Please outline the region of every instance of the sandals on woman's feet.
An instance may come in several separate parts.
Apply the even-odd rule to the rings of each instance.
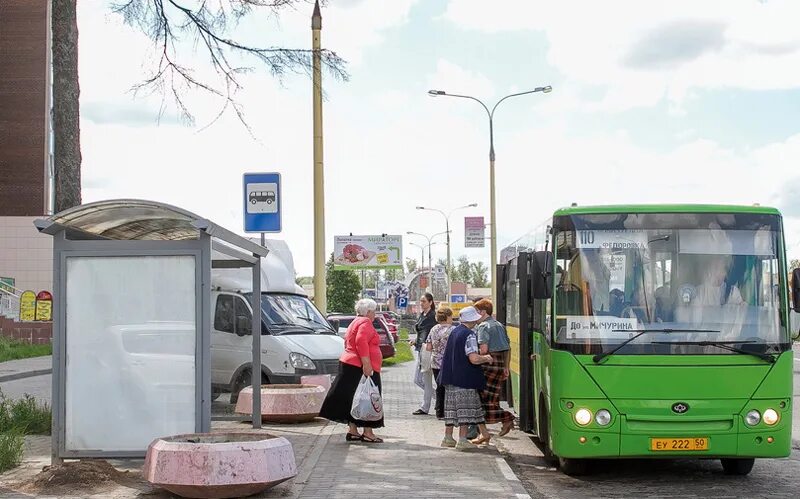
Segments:
[[[501,430],[498,434],[498,437],[501,437],[509,433],[514,427],[514,421],[510,421],[505,423],[504,424]]]
[[[372,438],[362,435],[361,438],[362,442],[369,443],[381,443],[385,442],[381,438],[377,437],[372,437]]]
[[[471,443],[475,445],[480,445],[485,443],[488,444],[492,436],[488,435],[486,436],[479,436],[478,438],[470,440]]]
[[[351,441],[362,441],[363,437],[362,435],[358,434],[353,434],[349,432],[347,433],[346,434],[346,441],[350,442]]]

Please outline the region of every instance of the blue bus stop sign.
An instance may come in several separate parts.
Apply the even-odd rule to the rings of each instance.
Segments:
[[[243,179],[244,232],[282,232],[282,215],[281,182],[279,173],[245,173]]]

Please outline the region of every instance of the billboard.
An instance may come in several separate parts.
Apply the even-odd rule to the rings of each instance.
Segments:
[[[345,269],[403,269],[402,250],[402,235],[351,235],[349,236],[335,236],[334,247],[334,269],[340,270]]]

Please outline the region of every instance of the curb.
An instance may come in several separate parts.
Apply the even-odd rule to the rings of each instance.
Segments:
[[[34,377],[45,375],[52,374],[52,368],[45,369],[32,371],[23,372],[2,376],[0,376],[0,383],[5,382],[12,381]]]
[[[497,457],[496,462],[501,473],[511,486],[513,492],[517,499],[531,499],[531,497],[509,465],[503,457]]]

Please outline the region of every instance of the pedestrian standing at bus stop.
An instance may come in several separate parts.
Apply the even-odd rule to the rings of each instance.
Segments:
[[[423,390],[423,400],[420,408],[413,412],[414,415],[427,415],[429,412],[434,393],[433,382],[433,377],[430,369],[421,373],[420,353],[422,348],[426,341],[430,331],[436,324],[434,299],[431,293],[424,293],[419,300],[422,310],[414,328],[416,332],[416,338],[413,344],[417,353],[418,360],[416,369],[415,378],[421,378],[421,387]]]
[[[504,436],[514,428],[514,415],[500,407],[500,401],[504,391],[504,386],[509,376],[510,342],[507,332],[503,325],[492,317],[493,305],[489,299],[482,299],[475,304],[475,308],[481,315],[481,321],[476,328],[480,355],[490,354],[493,362],[482,366],[486,377],[486,388],[481,393],[481,399],[485,413],[486,424],[503,423],[502,429],[497,436]],[[473,443],[481,443],[481,438],[479,438]]]

